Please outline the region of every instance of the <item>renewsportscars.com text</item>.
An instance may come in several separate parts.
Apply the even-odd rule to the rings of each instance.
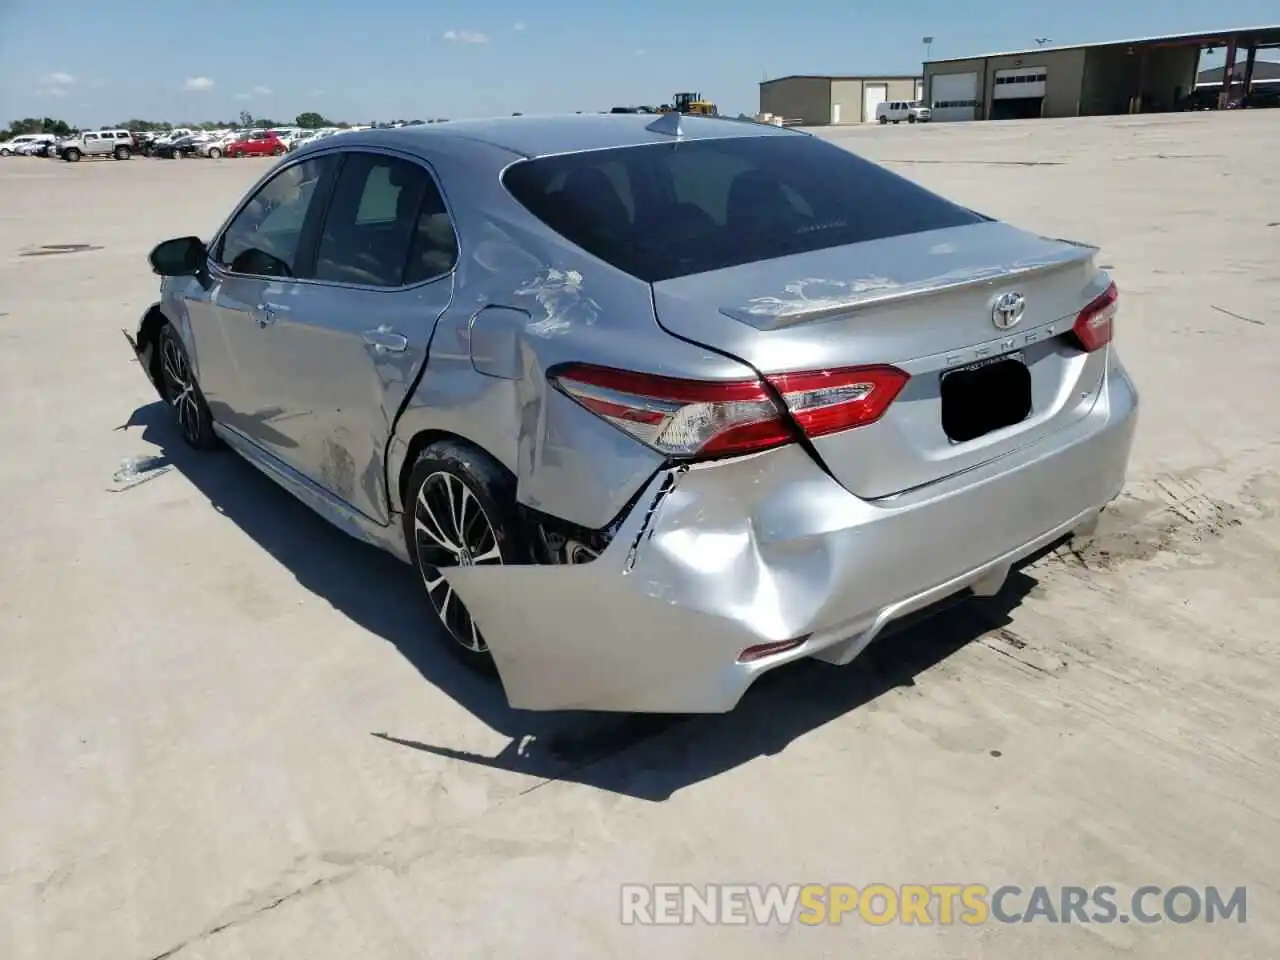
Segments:
[[[748,884],[639,884],[622,886],[622,924],[636,925],[729,924],[744,925],[830,925],[843,923],[978,926],[994,923],[1100,924],[1121,923],[1246,923],[1247,895],[1245,887],[1142,886],[1125,893],[1115,886],[1037,886],[965,884],[873,884],[862,888],[841,884],[752,885]]]

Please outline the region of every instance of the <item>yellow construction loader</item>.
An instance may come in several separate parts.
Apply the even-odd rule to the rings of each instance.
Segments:
[[[689,115],[718,116],[718,110],[716,104],[704,99],[700,93],[688,92],[674,93],[672,104],[663,106],[660,112],[676,112]]]

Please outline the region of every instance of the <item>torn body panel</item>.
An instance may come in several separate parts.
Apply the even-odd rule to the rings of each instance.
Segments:
[[[919,491],[882,501],[859,500],[827,475],[795,444],[735,460],[662,471],[652,479],[606,550],[592,563],[578,567],[453,568],[444,572],[485,636],[513,707],[531,709],[585,709],[660,712],[721,712],[730,710],[760,673],[805,655],[841,664],[850,662],[887,623],[968,588],[987,594],[998,588],[1013,563],[1077,528],[1086,528],[1123,485],[1138,401],[1129,379],[1116,362],[1101,399],[1086,417],[1048,442]],[[799,640],[797,645],[773,656],[741,663],[743,651],[760,644]]]
[[[456,209],[486,212],[483,217],[461,219],[463,235],[478,238],[463,247],[457,273],[458,296],[437,325],[424,375],[398,420],[389,456],[389,475],[402,477],[415,437],[446,434],[461,437],[486,451],[516,476],[519,505],[593,532],[611,526],[665,461],[665,456],[638,442],[547,384],[547,373],[559,365],[588,358],[600,364],[708,380],[750,377],[753,372],[740,362],[666,334],[655,320],[650,285],[598,262],[573,246],[529,226],[527,214],[509,201],[501,205],[486,193],[490,185],[466,180]],[[393,510],[402,510],[401,493],[393,486]]]
[[[160,328],[168,321],[162,311],[160,302],[155,302],[145,311],[134,333],[130,334],[126,329],[122,331],[143,371],[162,400],[164,399],[158,368],[156,366],[158,341]]]

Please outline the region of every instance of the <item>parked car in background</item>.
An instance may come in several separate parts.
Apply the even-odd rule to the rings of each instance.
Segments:
[[[249,136],[251,131],[221,131],[200,145],[197,152],[201,156],[217,159],[223,157],[226,153],[226,148],[231,144]]]
[[[27,155],[45,158],[58,158],[61,154],[61,146],[76,138],[73,136],[65,136],[55,140],[42,142],[27,150]]]
[[[1016,563],[1076,533],[1087,533],[1123,486],[1135,427],[1138,395],[1112,344],[1119,294],[1092,246],[1029,233],[961,206],[821,138],[768,125],[690,116],[590,115],[458,122],[342,135],[295,154],[255,183],[208,242],[188,236],[157,245],[149,260],[163,281],[130,342],[187,444],[200,450],[224,442],[335,525],[412,563],[446,645],[472,667],[497,672],[515,708],[689,712],[729,711],[762,673],[802,657],[850,663],[888,623],[958,597],[997,593]]]
[[[153,132],[149,140],[145,153],[149,156],[156,155],[159,150],[179,139],[193,135],[196,131],[189,128],[181,127],[166,131]]]
[[[923,122],[929,122],[931,118],[931,109],[919,101],[911,101],[895,100],[878,103],[876,107],[876,120],[881,124],[906,122],[910,123]]]
[[[83,132],[58,144],[58,156],[66,162],[76,162],[84,158],[112,158],[116,160],[127,160],[132,156],[136,148],[132,133],[126,130],[101,130]]]
[[[27,148],[34,148],[44,144],[56,142],[57,138],[54,134],[40,133],[42,134],[24,134],[16,136],[6,141],[0,142],[0,157],[7,157],[15,155],[22,155]]]
[[[166,159],[181,159],[197,155],[200,147],[212,138],[206,134],[194,134],[165,142],[154,148],[154,156]]]
[[[291,152],[296,150],[301,147],[326,138],[337,132],[336,128],[323,128],[304,132],[288,144],[288,147]]]
[[[252,156],[280,156],[287,152],[287,147],[280,139],[268,131],[253,131],[246,136],[227,144],[224,151],[226,156],[237,158]]]

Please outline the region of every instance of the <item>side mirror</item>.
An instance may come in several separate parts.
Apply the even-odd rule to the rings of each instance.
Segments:
[[[200,276],[205,271],[207,252],[204,242],[199,237],[189,236],[165,241],[156,246],[149,255],[149,261],[154,273],[164,277]]]

